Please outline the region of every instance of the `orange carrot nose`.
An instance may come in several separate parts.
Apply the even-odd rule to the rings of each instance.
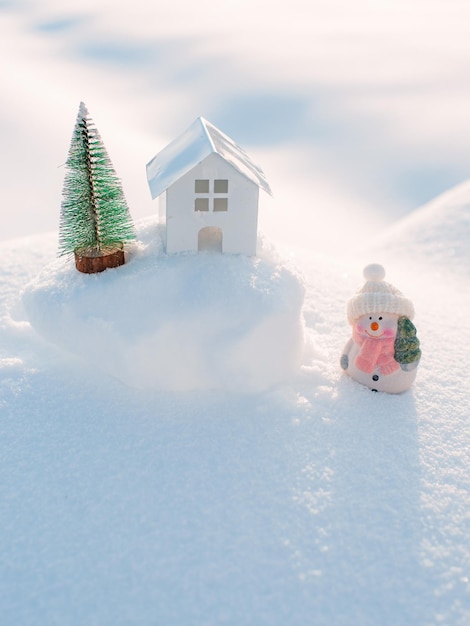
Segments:
[[[379,328],[379,324],[376,322],[372,322],[370,325],[371,330],[373,331],[377,331]]]

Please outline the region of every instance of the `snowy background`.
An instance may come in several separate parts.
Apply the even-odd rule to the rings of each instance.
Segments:
[[[2,623],[28,625],[352,625],[467,625],[470,620],[470,394],[468,380],[470,248],[470,115],[470,4],[456,1],[293,1],[279,8],[267,1],[150,3],[72,2],[0,1],[2,171],[0,253],[0,614]],[[263,168],[276,197],[262,197],[260,227],[289,265],[298,268],[305,285],[304,323],[307,342],[300,369],[282,383],[262,391],[136,389],[107,374],[57,347],[33,330],[21,298],[24,287],[56,262],[58,216],[66,156],[80,99],[87,104],[121,179],[139,232],[146,232],[155,212],[145,180],[145,163],[201,114],[242,145]],[[401,396],[374,395],[340,374],[337,360],[349,335],[344,304],[362,282],[362,267],[371,261],[384,263],[388,279],[413,300],[423,356],[414,388]],[[123,370],[133,367],[130,353]]]

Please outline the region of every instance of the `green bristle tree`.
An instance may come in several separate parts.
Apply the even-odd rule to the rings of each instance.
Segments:
[[[409,366],[419,361],[421,357],[420,343],[416,333],[416,328],[409,318],[403,316],[398,319],[397,333],[394,346],[395,350],[394,359],[400,364]]]
[[[59,255],[78,253],[95,256],[106,254],[135,239],[135,232],[122,187],[96,127],[92,120],[83,101],[80,106],[66,164],[67,170],[64,181],[59,234]]]

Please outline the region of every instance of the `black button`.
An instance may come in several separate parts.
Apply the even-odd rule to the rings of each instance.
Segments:
[[[374,381],[378,381],[379,380],[379,376],[376,374],[375,373],[372,377],[373,382]]]

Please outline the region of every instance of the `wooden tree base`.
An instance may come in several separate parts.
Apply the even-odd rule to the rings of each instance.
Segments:
[[[77,270],[83,273],[97,273],[109,268],[114,268],[123,265],[125,262],[124,249],[115,249],[109,252],[100,253],[92,250],[75,250],[75,264]]]

